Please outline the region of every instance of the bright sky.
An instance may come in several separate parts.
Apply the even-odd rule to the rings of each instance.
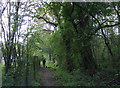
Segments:
[[[25,33],[27,33],[27,28],[28,28],[28,26],[31,26],[37,23],[34,22],[34,20],[31,19],[30,17],[24,17],[23,19],[26,21],[22,23],[22,25],[20,31],[21,31],[21,33],[25,34]],[[8,27],[7,23],[8,23],[8,18],[7,18],[7,10],[4,11],[3,15],[2,14],[3,22],[6,25],[6,27]],[[43,29],[54,30],[54,27],[48,24],[47,24],[43,27]],[[6,6],[6,2],[7,0],[5,0],[4,1],[2,0],[2,2],[3,4],[2,4],[2,7]],[[20,42],[23,42],[23,38],[21,36],[19,40]],[[21,10],[19,10],[19,14],[24,14],[24,12],[22,12]],[[0,41],[4,41],[3,35],[2,38],[0,37]],[[0,34],[2,34],[1,30],[2,31],[1,27],[0,27]],[[31,19],[30,23],[28,23],[28,19]],[[11,1],[17,1],[17,0],[11,0]],[[15,10],[12,7],[13,11]],[[34,8],[31,8],[34,11]],[[7,31],[8,28],[5,29]],[[39,23],[40,23],[40,22]],[[1,25],[0,25],[1,26]],[[40,29],[41,30],[41,29]]]

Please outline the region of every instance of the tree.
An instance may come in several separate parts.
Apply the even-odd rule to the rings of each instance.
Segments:
[[[104,28],[109,27],[113,27],[119,25],[119,22],[111,21],[110,17],[114,17],[111,15],[110,15],[113,11],[113,7],[112,9],[108,9],[111,7],[111,3],[75,3],[76,2],[70,3],[63,2],[61,3],[44,3],[47,5],[46,9],[50,10],[52,14],[54,14],[55,17],[57,21],[59,29],[57,30],[61,30],[60,34],[62,35],[61,37],[63,40],[64,46],[60,46],[63,47],[65,47],[66,58],[64,59],[68,60],[65,62],[68,62],[68,70],[72,71],[75,68],[71,68],[75,66],[72,64],[74,60],[73,59],[69,59],[71,58],[71,54],[74,54],[69,52],[72,52],[72,48],[74,48],[70,45],[73,44],[72,40],[76,40],[76,41],[79,45],[78,44],[79,49],[79,53],[80,53],[82,59],[82,63],[85,70],[88,70],[88,73],[92,74],[95,73],[98,68],[94,57],[93,56],[92,47],[91,43],[93,39],[93,36],[98,32]],[[109,53],[112,55],[112,51],[109,45],[106,42],[106,45],[108,48]],[[69,32],[73,32],[72,35],[74,36],[70,37],[71,34],[71,33]],[[103,31],[102,34],[105,36],[103,37],[107,36],[103,34]],[[71,25],[71,28],[68,26]],[[107,12],[106,10],[107,7]],[[67,37],[68,35],[69,37]],[[107,39],[106,37],[105,39]],[[70,64],[69,62],[70,60]]]

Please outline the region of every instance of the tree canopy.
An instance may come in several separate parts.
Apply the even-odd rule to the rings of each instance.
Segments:
[[[104,85],[119,85],[120,80],[118,80],[120,77],[120,46],[120,2],[38,2],[33,1],[29,2],[23,2],[19,1],[15,2],[8,0],[10,1],[3,3],[2,1],[0,4],[1,8],[0,13],[1,26],[0,31],[2,47],[1,46],[2,56],[2,60],[0,60],[3,65],[3,86],[14,86],[21,85],[30,86],[33,84],[29,80],[33,81],[37,79],[38,74],[42,72],[39,70],[42,64],[41,63],[43,56],[47,61],[47,66],[53,69],[57,69],[58,72],[62,70],[67,72],[63,74],[57,73],[57,76],[63,75],[63,79],[59,78],[64,81],[65,80],[64,75],[67,74],[72,74],[74,79],[74,75],[78,73],[78,79],[80,76],[79,75],[85,74],[90,77],[95,77],[92,80],[96,79],[95,76],[96,74],[101,82],[99,85],[103,85],[103,81],[105,82]],[[107,79],[100,79],[100,77],[104,77],[103,72],[109,73],[106,75],[112,75]],[[110,77],[116,77],[115,80],[116,84],[112,83]],[[73,85],[82,85],[80,82],[76,83],[74,81]],[[85,85],[92,85],[92,83],[87,82],[89,83]],[[19,78],[22,81],[18,81]],[[63,85],[68,85],[66,84],[63,83]],[[71,75],[67,77],[72,77]],[[95,85],[97,85],[98,80]],[[115,76],[117,73],[117,77]],[[86,79],[84,75],[85,80]],[[34,77],[29,77],[32,76]]]

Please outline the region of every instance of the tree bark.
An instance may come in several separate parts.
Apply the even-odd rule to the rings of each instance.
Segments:
[[[95,72],[96,74],[96,71],[98,68],[94,58],[93,55],[90,45],[90,43],[86,42],[88,43],[84,45],[82,50],[80,52],[82,57],[83,67],[85,68],[85,72],[86,70],[88,74],[93,75]]]

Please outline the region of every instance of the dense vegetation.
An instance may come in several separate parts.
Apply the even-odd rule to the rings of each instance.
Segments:
[[[54,73],[55,78],[58,80],[61,85],[66,86],[119,86],[120,84],[120,24],[120,3],[118,2],[87,2],[27,2],[21,2],[8,2],[4,5],[0,4],[2,8],[1,13],[1,25],[2,45],[1,50],[3,55],[2,66],[3,82],[3,86],[39,86],[39,77],[41,73],[40,68],[41,62],[43,55],[47,60],[47,67],[51,67]]]

